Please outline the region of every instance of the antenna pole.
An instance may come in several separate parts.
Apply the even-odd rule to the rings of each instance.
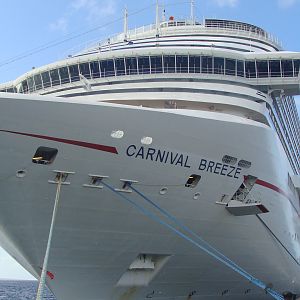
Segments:
[[[166,21],[166,17],[165,6],[163,2],[162,11],[162,21],[165,22]]]
[[[127,41],[128,25],[128,13],[127,8],[125,5],[124,16],[124,39],[125,43]]]
[[[156,0],[156,37],[159,37],[159,28],[160,24],[159,13],[159,7],[158,0]]]
[[[191,19],[193,26],[195,22],[194,10],[195,2],[194,0],[193,0],[191,0],[191,8],[190,6],[191,10]]]

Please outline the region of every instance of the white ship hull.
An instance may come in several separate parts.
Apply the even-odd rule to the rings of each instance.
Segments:
[[[0,220],[2,244],[21,264],[35,276],[40,274],[47,242],[56,189],[56,185],[47,182],[55,177],[53,170],[71,171],[76,173],[69,176],[70,185],[63,185],[53,238],[48,267],[54,278],[47,278],[47,284],[59,300],[73,300],[142,299],[146,298],[165,299],[218,299],[225,296],[229,299],[271,299],[266,293],[169,230],[146,216],[107,188],[90,188],[82,186],[89,183],[89,174],[100,174],[108,177],[104,181],[116,188],[122,188],[121,178],[139,181],[136,188],[193,230],[221,252],[254,276],[273,285],[275,290],[300,292],[299,259],[300,255],[298,237],[300,233],[297,210],[299,205],[288,192],[288,187],[282,171],[289,169],[279,142],[272,130],[263,124],[242,118],[213,112],[176,110],[168,111],[76,100],[66,102],[62,99],[31,96],[0,96],[0,153],[1,157],[0,180]],[[224,205],[217,204],[225,194],[232,197],[247,175],[255,176],[261,181],[252,188],[252,195],[270,211],[260,216],[261,220],[255,215],[235,216],[227,212]],[[120,284],[120,280],[134,260],[142,253],[160,256],[166,258],[161,268],[146,285],[138,281],[132,284]],[[222,164],[223,155],[229,155],[252,162],[251,169],[230,170],[214,168],[202,170],[201,163],[211,161]],[[51,165],[33,164],[31,160],[39,145],[58,149],[57,157]],[[201,174],[201,180],[195,188],[184,187],[190,174]],[[125,193],[128,198],[153,211],[136,193]],[[168,152],[171,157],[161,161],[151,152],[160,150]],[[118,140],[110,136],[113,130],[124,130],[124,137]],[[152,137],[153,141],[149,146],[141,144],[141,138]],[[15,175],[20,169],[26,172],[22,179]],[[163,195],[159,192],[165,186],[168,190]],[[193,198],[199,192],[199,198]]]

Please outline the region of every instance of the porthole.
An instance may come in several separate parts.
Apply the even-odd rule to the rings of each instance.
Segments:
[[[58,150],[54,148],[45,147],[41,146],[36,151],[33,157],[32,158],[32,162],[38,164],[42,164],[47,165],[53,163],[53,162],[55,159],[58,152]]]
[[[201,178],[201,176],[199,175],[193,174],[191,175],[190,175],[186,183],[185,182],[185,187],[193,188],[196,187],[199,182]]]
[[[22,169],[20,171],[19,169],[16,173],[16,177],[21,178],[25,177],[26,175],[26,170]]]
[[[161,188],[159,193],[162,195],[165,195],[167,193],[168,189],[167,187],[162,187],[164,188]]]
[[[194,200],[198,200],[200,197],[200,193],[195,193],[193,197]]]
[[[113,130],[111,133],[111,137],[120,139],[123,138],[124,134],[124,131],[120,130]]]
[[[152,144],[153,139],[151,138],[153,137],[151,137],[146,136],[142,138],[141,141],[142,144],[148,145]]]

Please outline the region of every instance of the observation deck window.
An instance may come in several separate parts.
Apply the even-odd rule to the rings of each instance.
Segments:
[[[284,77],[293,77],[293,61],[291,60],[282,60],[281,63],[282,69],[282,73]]]
[[[70,81],[68,69],[67,67],[62,67],[59,69],[60,79],[61,77],[61,81],[62,85],[64,83],[69,83]]]
[[[249,78],[256,78],[256,72],[255,61],[246,61],[245,64],[246,77]]]
[[[77,63],[76,65],[73,65],[69,66],[69,75],[70,73],[71,82],[78,81],[79,81],[80,77],[79,79],[79,71]]]
[[[104,77],[115,76],[115,73],[114,64],[113,60],[107,60],[103,61],[100,61],[101,77]]]
[[[225,61],[225,74],[228,75],[236,75],[236,60],[232,59],[230,59],[226,58]]]
[[[47,71],[45,72],[44,72],[41,74],[43,83],[43,87],[46,88],[51,86],[50,77],[49,72]]]
[[[137,69],[137,61],[136,57],[129,57],[125,59],[126,65],[126,74],[129,75],[133,75],[138,74]]]
[[[162,68],[162,57],[160,56],[152,56],[150,57],[151,65],[151,73],[162,73],[163,69]]]
[[[35,89],[38,90],[42,89],[43,88],[41,74],[36,74],[35,76],[34,74]]]
[[[116,74],[118,76],[125,75],[125,69],[124,58],[117,58],[116,60],[115,58],[115,62]]]
[[[175,73],[175,56],[169,55],[171,56],[166,55],[163,57],[164,61],[164,72],[167,73]]]
[[[25,81],[22,81],[22,87],[23,93],[28,93],[29,89],[28,90],[28,85],[27,80],[23,80]]]
[[[29,77],[27,80],[29,89],[29,92],[33,92],[34,90],[34,82],[33,77]]]
[[[80,75],[81,73],[85,78],[89,79],[91,78],[90,73],[89,63],[83,63],[79,64]]]
[[[99,62],[97,61],[92,61],[94,62],[90,62],[90,66],[91,76],[93,78],[100,78],[100,69]]]
[[[149,74],[150,72],[150,61],[148,56],[143,56],[145,57],[139,57],[138,60],[138,64],[139,74]]]
[[[101,61],[95,61],[67,66],[62,66],[56,69],[36,74],[18,83],[16,87],[18,93],[26,93],[31,92],[52,86],[64,84],[80,80],[80,73],[87,78],[95,78],[126,75],[144,74],[171,73],[214,74],[236,76],[250,78],[285,77],[295,77],[299,76],[300,68],[300,59],[290,60],[282,60],[278,59],[266,60],[249,60],[245,61],[228,58],[207,56],[185,55],[159,55],[153,56],[130,57],[110,59]]]
[[[258,61],[256,62],[257,70],[257,74],[259,78],[265,78],[269,76],[268,67],[268,62],[266,61]]]
[[[271,60],[269,61],[269,65],[270,73],[271,77],[281,77],[281,70],[280,61],[278,60]]]
[[[11,93],[15,93],[16,92],[14,88],[8,88],[6,91],[6,92]]]
[[[244,61],[237,60],[237,76],[244,77],[245,77],[245,74]]]
[[[300,64],[300,60],[295,60],[293,61],[294,65],[294,72],[295,76],[299,76]]]
[[[52,85],[53,86],[59,85],[60,84],[60,80],[59,76],[58,69],[52,69],[54,70],[50,70],[50,74]]]
[[[189,56],[189,72],[192,73],[200,73],[201,69],[201,60],[200,56]]]
[[[188,73],[188,56],[184,55],[177,55],[176,58],[176,69],[177,73]]]
[[[224,58],[218,57],[214,57],[214,74],[223,74],[224,76],[224,71],[225,67],[224,69],[225,64],[224,62]]]
[[[212,73],[212,57],[208,56],[202,56],[201,59],[201,65],[202,73]]]

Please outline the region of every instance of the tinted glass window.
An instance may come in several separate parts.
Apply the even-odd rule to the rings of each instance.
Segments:
[[[22,87],[23,93],[28,93],[28,85],[27,80],[23,80],[25,81],[22,81]]]
[[[71,80],[71,82],[78,81],[79,81],[80,77],[79,79],[79,74],[78,65],[76,64],[77,65],[72,65],[68,67],[69,69],[70,76]]]
[[[38,75],[34,75],[35,86],[36,90],[42,89],[43,88],[42,83],[41,74],[36,74]]]
[[[293,64],[292,60],[282,60],[281,63],[282,69],[282,73],[284,77],[292,77],[293,75]]]
[[[244,61],[237,60],[237,76],[245,77],[243,76],[245,76],[244,73]]]
[[[150,57],[151,63],[151,73],[162,73],[162,57],[160,56],[152,56]]]
[[[61,81],[62,85],[64,83],[69,83],[70,81],[69,76],[68,69],[67,67],[63,67],[59,69],[60,79],[61,77]]]
[[[114,64],[113,60],[106,60],[104,61],[100,61],[101,77],[115,76]]]
[[[225,73],[227,75],[235,75],[236,65],[236,60],[232,59],[230,59],[226,58],[225,60],[225,64],[226,68]]]
[[[91,74],[92,78],[100,78],[100,71],[99,62],[97,61],[93,61],[95,62],[91,62],[90,65]]]
[[[126,74],[131,75],[137,74],[137,62],[136,57],[132,57],[128,58],[125,58],[126,66]]]
[[[257,76],[260,78],[268,77],[269,76],[268,73],[268,62],[266,61],[258,61],[256,62],[257,70]]]
[[[14,88],[8,88],[6,91],[10,93],[14,93],[14,91],[15,93]]]
[[[34,84],[33,77],[29,77],[27,80],[29,89],[30,92],[34,91]]]
[[[188,56],[185,56],[179,55],[177,56],[176,57],[176,71],[179,73],[188,73]]]
[[[125,75],[125,68],[124,59],[122,58],[117,58],[119,59],[115,59],[115,63],[116,73],[117,76],[124,75]]]
[[[41,73],[43,82],[43,87],[46,88],[51,86],[50,80],[50,76],[48,71],[45,71],[47,72],[43,72],[42,75]]]
[[[217,74],[224,74],[224,58],[216,57],[214,57],[214,73]]]
[[[58,69],[53,69],[55,70],[50,70],[50,74],[52,85],[52,86],[59,85],[60,83],[59,75],[58,73]]]
[[[246,77],[249,78],[256,78],[256,74],[255,61],[246,61],[245,63],[245,67]]]
[[[294,60],[294,70],[295,76],[299,76],[300,64],[300,60]]]
[[[175,73],[175,56],[170,56],[164,55],[163,60],[164,58],[164,72],[167,73]]]
[[[281,77],[280,61],[278,60],[271,60],[270,62],[269,60],[269,65],[270,73],[271,77]]]
[[[90,78],[90,74],[89,63],[83,63],[79,64],[80,75],[81,73],[84,77],[89,79]]]
[[[212,73],[212,57],[206,56],[202,56],[201,59],[201,63],[202,73]]]
[[[200,73],[201,69],[200,68],[200,58],[201,60],[200,56],[189,56],[189,72],[192,73]]]
[[[147,56],[143,57],[139,57],[138,59],[138,62],[139,74],[145,74],[150,73],[150,64],[149,57]]]

